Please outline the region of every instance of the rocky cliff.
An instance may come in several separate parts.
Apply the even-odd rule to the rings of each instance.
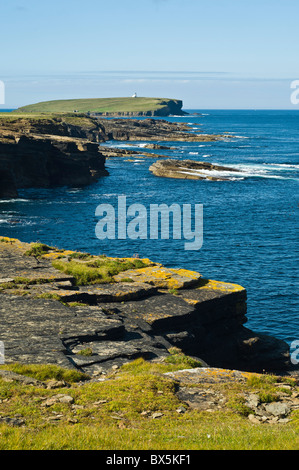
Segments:
[[[84,114],[80,114],[46,115],[41,114],[37,115],[21,115],[10,113],[4,115],[0,114],[0,139],[3,140],[8,136],[15,137],[19,137],[23,135],[30,135],[33,137],[40,135],[47,136],[68,137],[84,139],[93,142],[104,142],[107,138],[103,123],[98,119],[90,117]]]
[[[159,98],[139,97],[136,96],[132,97],[78,99],[58,100],[42,102],[29,105],[20,108],[16,111],[21,114],[45,113],[49,114],[54,113],[83,113],[98,116],[155,116],[186,115],[187,113],[182,111],[183,103],[181,100],[164,98]]]
[[[259,372],[288,370],[290,366],[289,347],[284,341],[256,333],[246,328],[246,290],[241,286],[202,278],[199,273],[182,269],[170,269],[146,259],[110,258],[63,250],[39,244],[26,244],[14,239],[2,237],[0,241],[0,285],[1,319],[0,339],[5,344],[5,362],[50,363],[91,373],[107,369],[139,357],[149,360],[161,359],[169,355],[174,346],[208,366]]]
[[[104,148],[101,152],[101,144],[109,140],[134,141],[188,141],[197,142],[219,140],[229,136],[211,135],[191,132],[187,124],[169,122],[165,120],[147,119],[142,120],[126,119],[101,119],[83,114],[76,114],[27,116],[19,115],[0,116],[0,198],[17,197],[19,188],[73,185],[79,186],[91,183],[101,176],[109,174],[105,168],[105,157],[111,155],[111,149]],[[127,150],[119,150],[117,156],[127,155]]]
[[[105,156],[99,152],[98,141],[105,141],[105,132],[100,122],[80,117],[74,120],[71,115],[64,118],[16,118],[12,117],[0,119],[0,198],[17,197],[19,188],[38,187],[50,187],[68,185],[80,186],[89,184],[104,175],[109,174],[105,168]]]
[[[99,151],[98,144],[88,142],[84,143],[71,139],[38,138],[24,135],[19,138],[0,142],[0,197],[4,198],[9,197],[17,197],[19,188],[38,187],[49,187],[69,185],[81,186],[89,184],[103,175],[109,174],[105,168],[105,158]]]
[[[140,141],[167,141],[194,142],[215,141],[230,137],[227,135],[206,134],[191,132],[190,126],[183,123],[170,122],[162,119],[145,119],[141,120],[127,119],[110,119],[108,120],[101,120],[102,125],[109,140]]]
[[[183,102],[179,100],[166,100],[159,103],[160,107],[156,109],[144,111],[128,111],[92,113],[94,116],[117,117],[141,117],[139,116],[148,117],[152,117],[156,116],[160,117],[164,117],[172,115],[179,116],[183,116],[188,114],[182,110]]]

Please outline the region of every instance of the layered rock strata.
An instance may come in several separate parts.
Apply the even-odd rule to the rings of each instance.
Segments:
[[[105,156],[100,153],[98,144],[69,138],[63,138],[35,136],[26,136],[24,135],[18,138],[7,139],[4,141],[0,142],[0,198],[11,197],[17,197],[19,188],[40,187],[51,187],[69,185],[80,186],[89,184],[97,180],[100,176],[107,175],[108,171],[105,168]]]
[[[152,141],[185,142],[183,141],[192,142],[215,141],[230,137],[227,135],[205,134],[192,132],[189,126],[183,123],[177,123],[159,119],[145,119],[141,120],[127,119],[110,119],[101,122],[109,139],[109,140],[132,141]]]
[[[91,114],[95,116],[118,117],[116,116],[123,117],[139,117],[143,116],[144,117],[153,116],[164,117],[172,115],[181,116],[189,115],[187,114],[189,113],[182,111],[183,103],[181,100],[173,100],[167,99],[169,100],[160,101],[159,108],[151,110],[141,111],[134,111],[104,112],[96,112]]]
[[[157,161],[148,168],[155,176],[180,179],[207,180],[218,181],[224,181],[230,178],[230,173],[238,174],[238,169],[218,165],[207,162],[199,162],[191,160],[180,160],[168,159],[163,161]]]
[[[99,148],[98,144],[109,140],[134,141],[192,141],[196,142],[218,140],[224,137],[219,135],[208,135],[191,132],[187,125],[158,119],[146,119],[142,120],[126,119],[100,119],[91,116],[75,114],[30,117],[18,116],[1,117],[0,122],[0,198],[12,198],[18,196],[18,189],[30,187],[48,187],[68,185],[79,186],[92,183],[100,176],[109,174],[105,168],[105,156],[124,156],[141,153],[124,149],[112,150],[107,147]],[[155,144],[148,147],[156,149],[165,149],[164,145]],[[143,152],[145,156],[153,156],[147,152]]]
[[[199,273],[180,269],[170,269],[149,260],[140,260],[145,266],[122,270],[109,281],[98,279],[94,282],[81,285],[71,271],[54,268],[53,261],[57,260],[68,269],[75,260],[77,267],[97,266],[104,261],[101,257],[81,255],[73,252],[49,247],[39,255],[29,256],[31,245],[3,237],[0,241],[0,283],[1,319],[0,340],[5,344],[5,362],[50,363],[91,373],[105,370],[139,357],[153,361],[168,356],[172,347],[177,347],[187,354],[195,357],[208,366],[259,372],[288,370],[290,366],[288,345],[284,341],[255,333],[243,326],[246,322],[246,291],[242,286],[205,279]],[[129,259],[117,260],[121,263]]]

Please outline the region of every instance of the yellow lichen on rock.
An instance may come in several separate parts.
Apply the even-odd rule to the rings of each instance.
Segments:
[[[56,259],[64,257],[67,257],[77,252],[69,250],[62,250],[64,251],[59,250],[57,251],[53,251],[42,255],[42,258],[47,259]]]
[[[161,265],[156,265],[143,268],[125,271],[113,277],[118,282],[122,281],[123,278],[131,278],[133,281],[147,283],[163,289],[180,289],[194,284],[202,277],[198,272],[181,269],[166,268]]]
[[[241,286],[237,284],[227,283],[214,280],[206,279],[201,280],[204,281],[204,282],[196,288],[200,289],[204,289],[222,291],[220,292],[229,293],[236,292],[246,290]]]
[[[28,244],[20,242],[20,240],[14,238],[6,237],[0,237],[0,243],[6,244],[5,245],[6,248],[10,247],[14,249],[19,249],[23,250],[27,249],[28,245]]]

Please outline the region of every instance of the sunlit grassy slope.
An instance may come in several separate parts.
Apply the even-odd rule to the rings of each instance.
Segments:
[[[145,112],[158,110],[166,106],[171,101],[179,103],[179,100],[174,100],[158,98],[145,98],[141,97],[133,98],[105,98],[83,99],[79,99],[59,100],[42,102],[22,107],[17,110],[17,112],[26,113],[65,113],[77,111],[83,113],[90,112],[94,113],[137,112]]]

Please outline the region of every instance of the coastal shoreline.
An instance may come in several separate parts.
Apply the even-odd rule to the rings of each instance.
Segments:
[[[292,370],[288,345],[283,341],[269,336],[257,334],[245,328],[247,291],[241,286],[202,278],[199,273],[181,269],[170,269],[146,259],[130,258],[112,258],[50,247],[40,243],[24,243],[16,239],[1,237],[0,242],[0,261],[2,276],[0,280],[0,294],[3,313],[1,339],[5,344],[7,352],[6,362],[50,363],[91,373],[123,364],[138,357],[152,360],[169,356],[170,348],[175,347],[209,366],[256,372],[287,372]],[[91,355],[87,357],[77,354],[82,350],[91,350]],[[117,274],[109,275],[111,266]]]
[[[69,185],[81,186],[90,184],[101,177],[109,174],[105,166],[106,156],[111,154],[111,149],[104,146],[101,152],[102,144],[110,140],[119,141],[155,141],[153,140],[184,142],[207,142],[227,138],[227,135],[210,135],[190,132],[190,128],[186,124],[169,122],[164,120],[146,119],[141,120],[127,119],[101,119],[89,116],[73,113],[64,115],[26,115],[20,114],[0,115],[0,198],[14,198],[18,196],[18,189],[34,187],[51,187]],[[122,156],[135,153],[124,150],[114,150],[114,155]],[[151,156],[148,152],[144,156]]]

